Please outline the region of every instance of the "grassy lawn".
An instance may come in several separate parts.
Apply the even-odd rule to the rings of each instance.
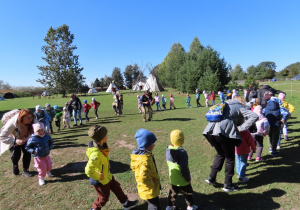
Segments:
[[[111,171],[129,197],[133,199],[138,199],[136,184],[133,173],[130,168],[130,152],[136,147],[135,132],[140,128],[144,128],[153,132],[158,139],[153,152],[155,156],[158,169],[161,179],[162,188],[160,197],[162,209],[166,208],[166,201],[169,185],[167,164],[165,158],[165,149],[170,143],[169,134],[174,129],[181,129],[185,135],[185,142],[183,146],[189,155],[189,165],[191,172],[193,188],[195,192],[195,203],[202,209],[298,209],[300,205],[300,157],[299,153],[300,135],[299,121],[300,99],[299,94],[294,94],[291,99],[288,92],[287,101],[294,105],[296,109],[288,123],[289,136],[292,141],[282,141],[281,157],[272,158],[269,154],[266,137],[264,141],[263,162],[250,161],[246,173],[250,180],[247,184],[240,185],[241,191],[228,194],[221,190],[224,179],[224,168],[218,175],[217,180],[220,186],[214,187],[207,185],[204,181],[209,175],[212,162],[216,152],[204,138],[202,133],[207,123],[205,116],[207,108],[203,107],[195,108],[196,103],[195,95],[191,95],[193,108],[187,110],[185,100],[185,95],[181,95],[176,91],[170,90],[162,93],[168,97],[171,92],[175,97],[176,110],[154,111],[153,122],[142,123],[142,115],[138,113],[137,104],[137,93],[133,94],[123,91],[124,97],[124,106],[123,115],[117,117],[111,107],[112,99],[111,94],[105,93],[98,93],[94,96],[80,97],[81,101],[86,98],[90,104],[92,97],[101,102],[101,105],[98,112],[100,119],[96,120],[92,109],[89,114],[91,118],[90,122],[76,128],[64,129],[53,134],[54,147],[50,154],[53,164],[53,178],[46,178],[46,185],[39,187],[37,175],[33,167],[33,159],[29,170],[35,172],[35,176],[28,178],[12,175],[12,167],[9,151],[0,157],[1,164],[0,173],[0,209],[90,209],[97,196],[95,190],[89,183],[84,171],[87,160],[85,153],[89,139],[87,135],[88,128],[97,123],[108,127],[108,143],[110,147]],[[0,117],[5,112],[15,108],[29,108],[33,110],[35,106],[39,104],[43,107],[46,102],[61,107],[70,99],[57,96],[53,98],[23,98],[0,101]],[[105,209],[123,209],[121,205],[112,193]],[[186,209],[184,198],[180,195],[176,203],[178,209]],[[136,209],[146,209],[144,201],[140,200],[140,206]],[[290,84],[282,85],[282,88],[289,88]],[[200,103],[204,105],[204,99],[202,94]],[[299,83],[295,87],[299,92],[300,87]],[[238,180],[235,176],[233,180],[236,184]],[[19,165],[22,170],[21,161]],[[157,110],[154,104],[153,109]],[[53,122],[53,129],[56,130]]]

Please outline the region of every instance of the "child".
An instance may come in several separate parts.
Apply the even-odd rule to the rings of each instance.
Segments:
[[[157,92],[155,93],[155,97],[154,97],[157,108],[157,112],[159,109],[161,112],[160,102],[160,98]]]
[[[208,104],[209,100],[209,94],[207,93],[206,92],[204,89],[203,93],[205,100],[206,107],[210,106],[209,105],[209,102]]]
[[[259,116],[259,120],[255,123],[256,125],[256,132],[254,133],[252,133],[253,138],[254,138],[257,149],[256,150],[256,161],[262,161],[261,155],[263,150],[263,139],[269,132],[270,126],[267,119],[262,115],[262,107],[259,105],[255,107],[253,111],[255,113]],[[252,159],[253,151],[251,150],[248,156],[248,160],[250,160]]]
[[[172,94],[170,94],[170,109],[172,109],[172,106],[175,110],[176,108],[174,104],[174,100],[175,100]]]
[[[224,93],[220,91],[218,91],[218,94],[222,103],[226,102],[225,101]]]
[[[215,92],[213,91],[211,91],[210,98],[211,102],[212,100],[212,105],[215,105]]]
[[[59,106],[55,105],[53,107],[55,111],[56,115],[55,113],[55,124],[57,128],[57,131],[61,130],[60,129],[60,125],[62,113],[58,107]]]
[[[168,197],[168,205],[166,210],[171,210],[175,209],[175,205],[176,197],[180,191],[184,196],[187,204],[188,205],[187,210],[193,210],[198,209],[199,206],[193,205],[193,190],[191,184],[191,179],[190,172],[188,166],[188,156],[186,152],[182,147],[184,140],[184,134],[179,130],[173,130],[170,135],[171,143],[166,150],[166,158],[169,170],[169,177],[171,184]]]
[[[186,97],[187,97],[186,102],[187,104],[187,108],[192,108],[192,105],[190,103],[191,99],[189,94],[187,94]]]
[[[198,89],[196,89],[196,97],[197,107],[201,107],[201,105],[199,101],[200,99],[200,93]]]
[[[44,123],[42,124],[46,125],[46,113],[42,109],[40,105],[38,105],[35,107],[35,111],[34,113],[35,119],[39,122]]]
[[[295,109],[294,106],[289,103],[285,101],[286,95],[286,94],[282,92],[283,93],[279,93],[278,98],[282,101],[282,105],[289,113],[288,118],[287,116],[287,120],[291,117],[291,113],[294,112]],[[285,122],[282,129],[284,136],[284,138],[287,142],[288,138],[288,133],[287,126],[287,122]],[[280,145],[280,140],[279,142],[279,147]]]
[[[233,99],[237,96],[239,96],[238,91],[235,90],[237,89],[233,89],[232,92],[232,99]]]
[[[84,111],[86,120],[86,122],[89,122],[88,113],[89,113],[89,109],[91,109],[91,106],[88,104],[86,99],[83,100],[84,104],[83,102]]]
[[[69,123],[71,120],[71,116],[67,108],[65,107],[63,107],[63,121],[64,127],[62,128],[66,128],[66,127],[70,128],[70,124]]]
[[[111,175],[110,168],[109,159],[108,155],[110,150],[107,143],[107,129],[104,127],[99,125],[95,125],[89,128],[88,135],[92,140],[89,144],[86,154],[89,160],[85,168],[85,172],[89,179],[91,185],[93,185],[97,193],[98,197],[93,204],[92,209],[100,209],[105,206],[109,198],[110,192],[111,191],[115,194],[118,199],[123,205],[125,209],[129,209],[133,208],[137,205],[138,201],[129,201],[127,195],[125,195],[118,181],[117,182],[112,174]]]
[[[51,172],[50,172],[52,168],[52,162],[49,155],[51,150],[53,146],[53,139],[49,136],[51,135],[46,135],[44,129],[44,124],[40,123],[37,123],[32,125],[33,127],[34,133],[28,141],[25,148],[29,153],[33,154],[34,160],[34,166],[37,170],[39,174],[38,175],[39,180],[38,182],[40,186],[45,184],[45,183],[44,179],[46,175],[50,178],[52,176]]]
[[[56,112],[55,111],[51,106],[49,103],[46,103],[45,105],[46,109],[45,111],[50,117],[49,125],[50,129],[50,133],[53,134],[52,122],[54,117],[55,117]]]
[[[160,195],[160,178],[158,174],[157,169],[152,151],[155,145],[157,139],[155,135],[151,132],[147,130],[142,128],[137,131],[135,135],[136,141],[137,141],[138,147],[133,150],[131,156],[131,168],[135,174],[135,178],[137,183],[138,193],[141,199],[148,201],[148,209],[155,209],[160,210],[159,193]]]
[[[232,95],[229,89],[227,92],[226,100],[227,99],[228,100],[232,99]]]
[[[124,94],[120,93],[119,102],[120,102],[119,105],[119,114],[123,114],[123,95]]]
[[[140,95],[137,95],[138,103],[138,107],[139,113],[142,113],[141,104],[140,99]]]
[[[166,107],[166,104],[167,100],[163,94],[162,95],[162,105],[165,111],[166,109],[167,111]]]
[[[96,115],[96,119],[98,119],[98,113],[97,115],[98,109],[99,105],[100,107],[100,102],[97,102],[93,96],[91,104],[92,108],[93,106],[95,117]]]
[[[239,178],[239,182],[242,183],[249,181],[249,178],[245,176],[246,169],[247,163],[247,158],[250,151],[250,147],[253,152],[255,152],[256,148],[254,140],[249,130],[247,130],[239,132],[242,139],[242,144],[237,147],[235,147],[236,165],[237,174]]]

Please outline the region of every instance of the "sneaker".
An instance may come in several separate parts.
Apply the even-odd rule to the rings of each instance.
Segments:
[[[40,186],[45,185],[45,181],[44,178],[39,178],[39,184]]]
[[[252,157],[250,156],[248,156],[247,160],[250,161],[251,161]]]
[[[19,169],[17,165],[13,165],[13,174],[15,175],[19,175],[20,172]]]
[[[288,141],[288,136],[286,135],[284,135],[284,140]]]
[[[255,161],[262,161],[264,159],[260,157],[256,157]]]
[[[98,119],[98,117],[95,118]]]
[[[150,117],[148,120],[149,121],[151,121]]]
[[[143,118],[143,122],[146,122],[145,118],[144,120]]]
[[[216,183],[216,179],[213,179],[209,178],[204,181],[210,185],[215,185]]]
[[[280,150],[281,148],[281,146],[279,145],[277,145],[277,150]]]
[[[234,186],[228,187],[223,187],[222,190],[226,192],[238,191],[240,189],[238,187],[233,185]]]
[[[194,206],[189,206],[188,205],[187,210],[197,210],[198,208],[198,206],[196,205],[192,205]]]
[[[52,173],[51,172],[47,172],[46,175],[48,177],[53,177]]]
[[[75,124],[73,126],[75,127],[79,125]]]
[[[272,148],[269,148],[269,152],[272,153]]]
[[[34,175],[28,172],[30,171],[24,169],[22,175],[26,177],[31,177]]]
[[[175,210],[177,208],[174,206],[168,206],[167,205],[166,210]]]
[[[245,178],[239,178],[239,183],[244,183],[249,181],[249,178],[247,177],[243,177]]]
[[[280,153],[276,151],[272,151],[271,154],[272,158],[273,157],[279,156]]]
[[[84,124],[82,123],[80,123],[80,126]]]
[[[124,209],[124,210],[128,210],[133,208],[137,206],[138,202],[138,200],[132,201],[127,200],[123,205]]]

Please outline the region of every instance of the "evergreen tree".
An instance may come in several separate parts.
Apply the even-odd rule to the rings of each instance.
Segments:
[[[133,66],[131,65],[127,65],[124,72],[125,84],[130,90],[132,88],[133,80]]]
[[[209,91],[217,91],[222,89],[222,85],[220,81],[219,80],[219,76],[217,72],[214,73],[210,67],[207,67],[206,71],[205,71],[203,76],[200,79],[198,85],[199,89]]]
[[[48,88],[54,88],[58,90],[65,96],[67,91],[72,92],[78,90],[79,86],[83,84],[85,78],[82,76],[81,71],[84,69],[80,67],[78,60],[79,56],[73,54],[74,50],[78,48],[72,44],[74,39],[74,35],[69,31],[69,27],[67,25],[63,25],[55,29],[50,27],[44,40],[46,43],[46,45],[42,46],[42,51],[46,56],[41,58],[49,65],[41,66],[37,66],[40,71],[40,74],[43,78],[36,80]]]
[[[93,87],[100,87],[100,82],[98,78],[96,78],[93,84]]]
[[[112,76],[111,77],[117,87],[119,88],[123,87],[124,83],[123,76],[122,76],[120,68],[116,67],[115,67],[112,73]]]

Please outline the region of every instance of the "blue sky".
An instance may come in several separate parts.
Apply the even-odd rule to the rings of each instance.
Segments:
[[[80,65],[85,68],[82,72],[88,83],[106,75],[110,76],[114,67],[119,67],[123,72],[126,66],[135,63],[143,67],[150,63],[154,66],[162,62],[169,51],[173,43],[181,43],[187,52],[192,41],[197,36],[203,46],[211,45],[233,67],[240,64],[245,71],[249,65],[256,65],[264,61],[272,61],[276,63],[278,71],[295,62],[299,62],[300,38],[300,1],[262,0],[245,1],[231,0],[181,1],[175,0],[169,1],[157,0],[147,1],[125,0],[105,1],[93,0],[89,1],[69,0],[35,1],[31,0],[0,1],[0,79],[13,86],[42,86],[35,80],[40,78],[39,71],[36,66],[45,64],[41,58],[43,54],[40,48],[46,44],[43,40],[50,26],[55,28],[67,23],[71,32],[75,35],[74,43],[78,49],[73,53],[79,55]]]

